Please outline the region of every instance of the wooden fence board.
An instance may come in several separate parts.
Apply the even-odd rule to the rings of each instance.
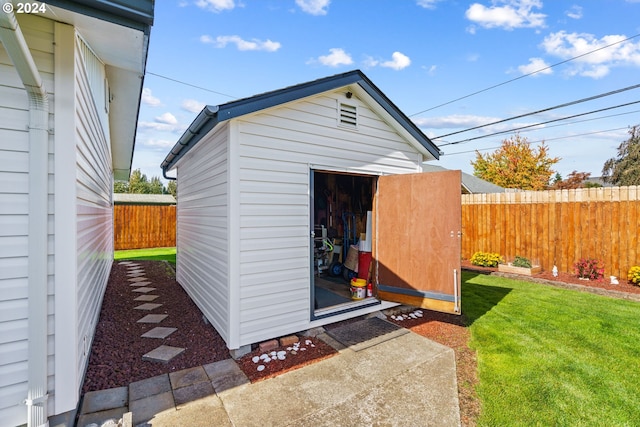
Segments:
[[[559,271],[573,273],[573,264],[581,258],[597,258],[605,263],[605,275],[626,278],[629,267],[640,264],[640,241],[638,237],[640,230],[640,186],[533,192],[504,193],[488,196],[462,195],[462,214],[463,222],[462,257],[468,259],[475,251],[498,252],[508,261],[517,255],[524,256],[541,265],[544,270],[550,270],[557,264]]]
[[[176,247],[176,207],[172,205],[114,205],[114,246],[115,250],[150,248],[161,247]]]

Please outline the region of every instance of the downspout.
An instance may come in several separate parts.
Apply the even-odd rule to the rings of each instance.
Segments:
[[[47,227],[48,205],[48,143],[49,137],[48,126],[49,106],[47,92],[17,21],[13,13],[0,13],[0,39],[21,79],[29,97],[29,193],[28,216],[28,360],[28,391],[26,399],[28,427],[48,426],[47,391],[47,251],[48,232]]]

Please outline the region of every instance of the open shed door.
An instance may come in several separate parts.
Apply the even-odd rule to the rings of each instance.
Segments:
[[[379,177],[374,206],[374,230],[373,254],[378,298],[442,312],[461,314],[460,282],[461,232],[461,171],[444,171],[440,172],[389,176]]]

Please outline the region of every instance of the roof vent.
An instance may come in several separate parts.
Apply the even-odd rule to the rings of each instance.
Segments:
[[[339,125],[352,128],[357,128],[357,108],[356,106],[343,103],[339,103],[339,114],[338,121]]]

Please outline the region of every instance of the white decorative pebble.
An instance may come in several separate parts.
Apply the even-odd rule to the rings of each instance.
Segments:
[[[310,340],[306,340],[305,343],[307,345],[311,344],[313,342]]]
[[[284,355],[279,355],[276,357],[280,360],[285,360],[286,358],[286,356]]]
[[[273,351],[269,354],[272,356],[276,356],[277,354],[277,352],[275,351]]]
[[[260,359],[264,360],[265,359],[269,358],[269,355],[265,354],[262,354],[260,357]]]
[[[257,367],[257,371],[262,371],[266,368],[265,367],[264,365],[260,365]]]
[[[296,350],[292,350],[291,353],[292,355],[296,355],[297,353],[297,351]]]
[[[287,347],[287,350],[290,351],[292,350],[292,347]]]
[[[278,357],[282,356],[285,356],[286,354],[286,352],[284,351],[279,351],[278,353],[277,351],[277,355]]]
[[[302,351],[306,351],[306,349],[307,348],[303,347],[299,349]]]
[[[260,357],[258,356],[254,356],[252,359],[252,360],[254,363],[258,363],[260,359]]]
[[[309,346],[314,347],[315,347],[315,344],[312,344]]]

